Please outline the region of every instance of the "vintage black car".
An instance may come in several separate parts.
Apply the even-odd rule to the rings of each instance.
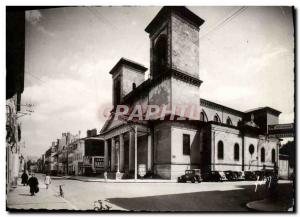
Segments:
[[[232,171],[224,171],[226,177],[228,181],[237,181],[238,179],[238,174],[236,172]]]
[[[224,173],[224,172],[215,171],[211,171],[209,172],[208,172],[204,174],[203,175],[203,180],[206,181],[210,181],[219,182],[226,181],[227,179]]]
[[[255,172],[251,171],[245,171],[245,180],[252,181],[257,180],[257,178]]]
[[[189,170],[186,170],[184,175],[183,175],[179,177],[178,178],[178,182],[181,183],[185,183],[189,181],[193,183],[198,182],[199,184],[202,180],[201,173],[200,169],[193,169]]]

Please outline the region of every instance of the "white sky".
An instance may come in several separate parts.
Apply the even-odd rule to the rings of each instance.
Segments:
[[[129,58],[144,65],[149,68],[149,38],[144,29],[162,7],[71,7],[32,11],[26,13],[25,89],[22,98],[22,104],[29,103],[35,104],[34,113],[30,116],[22,116],[22,135],[26,145],[26,153],[30,155],[41,155],[50,146],[51,142],[60,137],[62,132],[70,132],[74,134],[80,130],[85,137],[87,129],[96,128],[99,132],[105,120],[102,114],[103,108],[111,104],[112,88],[111,76],[108,72],[121,57]],[[198,96],[243,111],[262,106],[269,106],[281,111],[280,123],[293,122],[294,116],[294,73],[293,69],[294,65],[294,33],[291,9],[286,7],[248,7],[236,16],[223,24],[218,25],[241,7],[187,7],[206,21],[200,29],[200,78],[203,82]]]

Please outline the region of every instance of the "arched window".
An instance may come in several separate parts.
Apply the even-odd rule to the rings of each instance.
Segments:
[[[253,154],[255,149],[254,150],[254,145],[252,144],[250,144],[249,148],[249,152],[251,156]]]
[[[232,122],[229,116],[226,121],[227,126],[228,125],[232,125]]]
[[[155,69],[153,73],[154,73],[154,77],[158,75],[165,69],[167,62],[167,52],[168,48],[167,43],[167,39],[166,35],[161,35],[157,40],[154,47],[154,69]]]
[[[265,162],[265,149],[263,148],[261,148],[261,162]]]
[[[239,160],[239,144],[237,143],[235,143],[234,148],[234,160],[238,160],[237,161]]]
[[[217,113],[214,117],[214,122],[220,123],[221,122],[219,117]]]
[[[204,111],[203,110],[200,114],[200,121],[207,122],[207,117]]]
[[[134,90],[136,87],[136,83],[132,83],[132,89]]]
[[[272,163],[275,163],[275,149],[272,149]]]
[[[217,154],[218,152],[217,156],[218,154],[218,159],[223,159],[224,157],[224,145],[222,141],[219,141],[218,143],[218,147]]]

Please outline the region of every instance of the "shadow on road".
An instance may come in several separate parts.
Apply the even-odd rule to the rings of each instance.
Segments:
[[[236,186],[242,189],[223,191],[214,191],[200,192],[176,194],[130,198],[108,198],[109,202],[125,209],[133,211],[188,211],[192,212],[201,211],[211,211],[215,212],[224,211],[232,212],[237,211],[239,212],[244,211],[249,211],[246,206],[249,201],[260,200],[265,198],[265,186],[259,186],[257,192],[254,192],[255,185],[249,185],[247,186]],[[281,184],[278,188],[280,202],[283,203],[287,210],[292,204],[293,193],[291,184]],[[184,183],[182,187],[184,188]]]

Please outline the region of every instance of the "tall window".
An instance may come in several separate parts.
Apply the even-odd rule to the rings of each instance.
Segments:
[[[239,160],[239,144],[237,143],[235,143],[234,148],[234,160],[238,160],[237,161]]]
[[[188,134],[183,134],[183,155],[190,155],[190,135]]]
[[[219,141],[218,144],[218,150],[217,151],[218,159],[223,159],[224,157],[224,146],[222,141]]]
[[[119,78],[118,78],[114,80],[114,106],[119,105],[121,100],[121,83]]]
[[[166,35],[160,35],[155,44],[154,51],[154,77],[158,75],[165,69],[167,62],[167,39]]]
[[[261,162],[265,162],[265,149],[263,148],[261,148]]]
[[[251,144],[250,143],[249,150],[250,155],[252,155],[254,152],[254,146],[255,145]]]
[[[272,163],[275,163],[275,149],[272,149]]]
[[[132,83],[132,89],[134,90],[136,87],[136,83]]]
[[[214,122],[216,122],[220,123],[221,122],[219,116],[216,114],[214,117]]]
[[[227,126],[228,125],[232,125],[232,122],[229,116],[226,121]]]

